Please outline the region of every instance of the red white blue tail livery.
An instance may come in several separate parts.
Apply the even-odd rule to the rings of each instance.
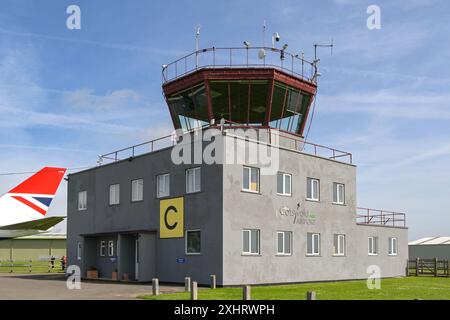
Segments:
[[[66,172],[66,168],[61,168],[45,167],[34,175],[11,190],[0,199],[0,238],[13,238],[23,236],[36,234],[50,231],[53,226],[62,221],[65,217],[52,217],[44,218],[54,198],[56,192]]]

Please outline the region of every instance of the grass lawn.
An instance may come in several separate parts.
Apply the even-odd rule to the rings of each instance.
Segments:
[[[422,277],[411,277],[384,279],[381,280],[381,289],[368,290],[365,280],[332,282],[310,283],[288,285],[268,286],[254,286],[251,288],[252,300],[305,300],[307,291],[316,291],[316,300],[399,300],[428,299],[450,299],[450,278],[421,276]],[[205,288],[200,288],[198,294],[199,300],[242,300],[242,288],[220,288],[212,290]],[[189,293],[179,293],[163,294],[155,297],[151,295],[140,296],[139,298],[153,300],[185,300],[189,299]]]

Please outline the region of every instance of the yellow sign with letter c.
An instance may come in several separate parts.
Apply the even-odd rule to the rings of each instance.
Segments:
[[[184,237],[184,200],[183,196],[178,198],[166,199],[160,201],[160,238],[177,238]]]

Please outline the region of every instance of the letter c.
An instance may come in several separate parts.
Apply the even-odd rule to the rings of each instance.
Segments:
[[[174,211],[176,213],[178,212],[176,208],[172,205],[166,209],[164,216],[164,222],[167,229],[172,230],[176,228],[178,223],[179,222],[175,222],[174,224],[169,224],[167,218],[170,211]]]

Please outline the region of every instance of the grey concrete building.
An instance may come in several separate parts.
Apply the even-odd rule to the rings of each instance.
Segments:
[[[409,259],[414,260],[418,258],[423,259],[431,259],[438,258],[438,260],[450,260],[450,237],[426,237],[410,242],[408,246],[409,250]]]
[[[202,284],[209,283],[210,275],[216,275],[218,285],[260,284],[368,278],[371,265],[378,268],[382,277],[404,276],[408,254],[407,231],[404,214],[357,208],[356,168],[350,153],[305,142],[303,136],[308,113],[316,90],[317,65],[301,60],[312,68],[310,77],[276,66],[232,67],[225,69],[220,66],[197,67],[186,74],[169,77],[172,64],[166,66],[163,75],[163,88],[175,129],[180,129],[174,141],[170,136],[102,156],[100,166],[69,175],[68,183],[68,263],[79,265],[85,277],[89,269],[96,268],[101,278],[111,278],[116,271],[120,279],[127,278],[146,282],[157,276],[161,282],[182,282],[188,276]],[[250,155],[261,146],[273,156],[270,168],[263,162],[254,160]],[[219,161],[212,162],[205,158],[205,154],[214,155]],[[217,49],[211,48],[198,53],[216,54]],[[200,139],[204,134],[210,135],[210,139]],[[175,156],[188,160],[180,163]]]

